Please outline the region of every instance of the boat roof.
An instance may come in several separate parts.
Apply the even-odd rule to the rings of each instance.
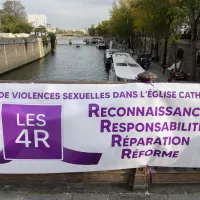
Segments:
[[[125,62],[125,63],[129,61],[134,61],[133,62],[135,61],[133,59],[131,60],[131,56],[127,53],[124,53],[118,52],[113,54],[113,58],[116,64],[117,63],[121,63]]]
[[[121,57],[127,58],[131,56],[127,53],[119,52],[115,53],[114,56],[116,58],[121,58],[119,57],[123,58]]]
[[[113,60],[115,71],[117,77],[125,79],[134,80],[137,78],[138,74],[139,74],[145,71],[128,53],[117,53],[113,54]]]
[[[118,52],[121,53],[126,53],[132,51],[129,49],[126,50],[122,49],[107,49],[106,52],[111,53],[109,52],[114,53],[112,52],[116,53]]]

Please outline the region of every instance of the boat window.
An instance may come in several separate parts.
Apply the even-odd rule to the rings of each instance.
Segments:
[[[127,64],[125,63],[116,63],[116,66],[127,66]]]
[[[133,63],[128,63],[129,66],[134,67],[138,67],[138,65]]]

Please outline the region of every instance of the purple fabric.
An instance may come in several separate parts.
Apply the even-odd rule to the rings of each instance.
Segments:
[[[78,165],[97,165],[99,162],[102,154],[93,152],[89,153],[85,152],[81,152],[62,147],[61,130],[61,118],[62,106],[52,105],[24,105],[6,104],[2,104],[2,119],[3,129],[4,149],[0,153],[0,164],[5,164],[10,162],[13,160],[24,160],[28,159],[33,160],[59,160],[68,163]],[[47,144],[49,145],[48,147],[42,143],[40,143],[40,147],[35,148],[35,130],[38,130],[37,135],[42,135],[38,138],[42,138],[44,135],[44,130],[48,135]],[[20,133],[25,130],[27,130],[28,138],[30,143],[28,147],[25,147],[25,144],[21,143],[15,143]],[[31,120],[29,119],[28,115],[31,115]]]
[[[99,162],[101,158],[102,154],[100,153],[92,153],[80,152],[72,150],[65,148],[64,147],[63,157],[64,155],[63,160],[63,162],[70,163],[70,164],[83,165],[97,165]]]
[[[63,159],[62,161],[66,163],[78,165],[97,165],[99,162],[101,158],[102,154],[100,153],[92,153],[80,152],[72,150],[65,148],[63,150]],[[5,160],[4,157],[3,151],[0,151],[0,164],[6,164],[12,161],[13,160]],[[19,151],[15,153],[18,154],[20,153],[20,149]]]
[[[62,155],[61,118],[62,106],[52,105],[24,105],[6,104],[2,104],[2,121],[3,131],[4,149],[5,159],[13,160],[18,159],[44,159],[62,160]],[[28,134],[29,145],[27,149],[23,143],[17,143],[16,140],[23,131],[26,131]],[[47,144],[50,146],[48,147],[41,141],[38,147],[39,148],[35,148],[35,131],[38,130],[37,136],[42,139],[45,135],[43,131],[48,135]],[[28,115],[31,115],[31,120],[29,123],[29,119]],[[26,135],[23,135],[22,140],[24,141]],[[42,126],[39,120],[43,119],[42,120]]]

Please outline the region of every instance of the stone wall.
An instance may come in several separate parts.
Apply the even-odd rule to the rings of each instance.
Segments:
[[[182,65],[184,72],[189,73],[187,74],[191,73],[191,65],[192,61],[191,54],[191,47],[190,40],[179,40],[177,46],[177,50],[181,48],[184,52],[183,60]],[[174,52],[174,48],[172,44],[169,44],[168,46],[167,65],[168,67],[174,64],[175,60],[174,56],[175,56]],[[161,63],[163,59],[164,45],[164,41],[160,41],[158,48],[159,60]],[[144,52],[145,40],[144,38],[142,38],[136,42],[135,48],[137,48],[143,52]],[[151,53],[151,50],[152,40],[148,38],[146,40],[146,53]],[[156,43],[157,42],[153,41],[154,47],[153,46],[152,56],[155,57],[156,55]],[[200,77],[200,66],[197,66],[197,74],[198,80]],[[197,44],[197,52],[200,51],[200,41],[198,41]]]
[[[51,50],[51,43],[49,40],[48,46],[43,45],[43,42],[41,38],[32,38],[34,39],[29,38],[25,39],[20,38],[17,38],[13,39],[0,39],[0,74],[7,72],[11,70],[29,63],[39,59],[47,55]]]
[[[23,33],[19,34],[7,33],[0,33],[0,38],[29,38],[30,36],[30,34]]]

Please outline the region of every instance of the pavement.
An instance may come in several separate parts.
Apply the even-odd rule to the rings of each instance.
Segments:
[[[148,71],[149,71],[156,74],[159,77],[156,80],[156,82],[167,82],[169,77],[170,77],[169,73],[171,72],[167,69],[166,68],[164,75],[163,72],[163,68],[162,68],[160,63],[152,62],[150,67]],[[172,83],[185,83],[188,81],[173,80],[172,79]]]
[[[158,77],[156,80],[156,82],[167,82],[169,77],[169,72],[166,68],[165,74],[163,74],[163,68],[162,68],[160,63],[155,62],[151,62],[151,64],[148,71],[153,73],[157,75]],[[135,55],[133,57],[136,61],[137,57],[136,55]]]
[[[84,185],[76,184],[72,186],[66,184],[61,186],[56,184],[52,185],[41,184],[35,185],[32,184],[28,185],[14,185],[0,185],[0,200],[200,200],[200,184],[180,185],[154,185],[150,186],[148,190],[132,191],[134,192],[129,191],[122,186],[104,185]]]
[[[169,70],[166,69],[165,73],[163,75],[163,69],[159,63],[153,62],[152,62],[150,67],[148,71],[149,71],[156,74],[158,77],[156,81],[157,82],[167,82],[169,77]]]
[[[170,71],[167,69],[166,68],[164,75],[163,72],[163,68],[162,68],[160,63],[155,62],[151,62],[151,63],[150,67],[148,71],[149,71],[157,75],[159,77],[156,80],[156,82],[160,83],[167,82],[169,77],[170,77],[169,74]],[[182,81],[172,80],[172,83],[184,83],[188,81]],[[135,59],[138,57],[134,56],[132,57]]]

